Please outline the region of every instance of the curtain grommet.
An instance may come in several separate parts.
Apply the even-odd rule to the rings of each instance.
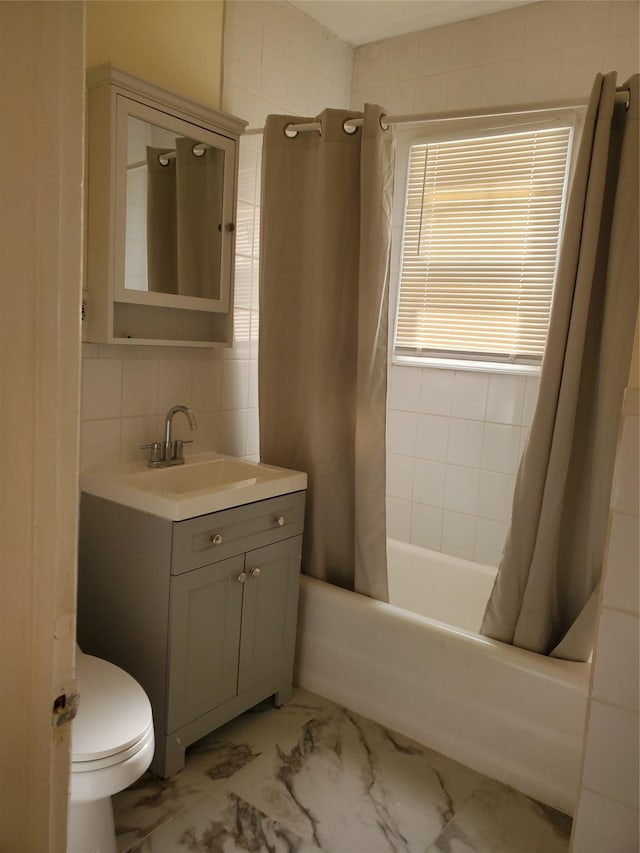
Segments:
[[[355,120],[351,118],[349,118],[344,120],[342,127],[343,131],[348,135],[352,135],[356,133],[359,129],[357,125],[350,124]]]
[[[299,131],[293,129],[292,123],[290,123],[285,126],[283,131],[285,136],[290,139],[295,139],[298,135]]]

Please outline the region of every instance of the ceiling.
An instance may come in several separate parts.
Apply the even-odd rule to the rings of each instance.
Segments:
[[[500,11],[512,7],[529,3],[534,0],[289,0],[292,4],[343,40],[356,46],[469,18]]]

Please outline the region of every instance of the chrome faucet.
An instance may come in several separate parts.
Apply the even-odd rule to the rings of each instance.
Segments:
[[[184,405],[175,405],[167,413],[165,421],[165,433],[163,442],[153,442],[149,444],[142,445],[140,449],[150,449],[151,451],[148,463],[148,467],[164,467],[184,463],[183,446],[192,441],[172,440],[172,431],[173,417],[178,413],[182,413],[187,417],[192,431],[197,429],[196,419],[191,409]]]

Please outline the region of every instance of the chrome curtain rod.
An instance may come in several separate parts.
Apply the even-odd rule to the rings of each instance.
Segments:
[[[195,143],[191,149],[194,156],[198,157],[202,157],[207,149],[211,148],[212,146],[205,143]],[[176,158],[176,150],[168,151],[158,155],[158,161],[163,166],[167,166],[169,161]]]
[[[469,109],[464,111],[445,111],[432,113],[391,115],[382,117],[381,121],[383,128],[394,125],[429,123],[477,118],[491,118],[506,115],[513,115],[546,112],[552,112],[563,109],[582,108],[586,106],[586,101],[578,102],[574,100],[557,101],[551,106],[547,103],[532,103],[525,105],[509,105],[492,108]],[[321,132],[321,122],[307,122],[288,125],[285,132],[290,136],[295,136],[299,132]],[[347,133],[352,133],[363,124],[363,118],[355,118],[344,121],[344,128]],[[628,87],[617,87],[616,102],[628,102],[629,92]],[[246,135],[257,135],[263,133],[264,128],[250,128],[244,131]]]
[[[157,157],[159,163],[163,166],[167,166],[170,160],[175,159],[177,155],[175,150],[174,150],[164,152]],[[202,157],[207,149],[214,147],[205,143],[195,143],[192,149],[193,156]],[[127,165],[126,170],[130,171],[145,167],[147,167],[147,160],[139,161]]]

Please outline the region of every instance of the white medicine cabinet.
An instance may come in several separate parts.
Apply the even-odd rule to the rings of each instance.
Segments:
[[[86,287],[86,340],[101,343],[150,344],[198,346],[229,345],[232,341],[233,276],[237,181],[238,142],[247,122],[138,79],[108,64],[87,71],[88,102]]]

